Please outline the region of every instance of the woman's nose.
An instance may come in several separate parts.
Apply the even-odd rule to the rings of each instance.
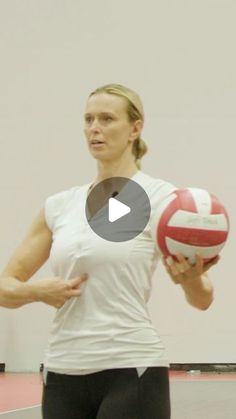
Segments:
[[[99,123],[95,118],[92,123],[91,122],[89,129],[91,130],[89,131],[95,132],[99,132],[100,130]]]

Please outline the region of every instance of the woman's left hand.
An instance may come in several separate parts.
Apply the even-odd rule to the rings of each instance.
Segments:
[[[163,255],[162,260],[164,265],[167,271],[174,283],[180,284],[186,281],[191,280],[195,278],[198,278],[207,271],[214,265],[218,263],[220,256],[218,255],[212,260],[205,264],[203,259],[200,255],[196,254],[196,262],[194,265],[190,264],[186,258],[181,254],[176,254],[177,261],[175,261],[173,257],[169,256],[166,259]]]

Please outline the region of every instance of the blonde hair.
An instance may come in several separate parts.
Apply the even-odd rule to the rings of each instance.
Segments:
[[[123,97],[126,101],[127,105],[127,111],[128,117],[131,122],[138,120],[144,121],[144,112],[143,108],[142,103],[137,93],[130,89],[122,85],[118,84],[108,84],[98,88],[91,93],[90,96],[100,93],[106,93]],[[141,158],[147,153],[148,149],[147,145],[139,135],[133,142],[132,152],[135,157],[135,162],[138,168],[141,169]]]

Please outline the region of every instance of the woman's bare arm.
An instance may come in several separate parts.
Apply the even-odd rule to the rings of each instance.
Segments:
[[[0,276],[0,306],[11,308],[16,308],[35,301],[41,301],[58,308],[62,306],[68,298],[80,296],[81,292],[79,288],[82,281],[88,277],[85,274],[68,281],[58,277],[45,278],[36,282],[27,282],[32,276],[47,260],[49,256],[52,242],[52,234],[45,221],[44,210],[42,209],[32,224],[26,236],[17,248],[4,269]]]
[[[0,305],[7,307],[17,307],[27,303],[35,301],[36,297],[33,292],[30,285],[25,283],[46,261],[49,255],[52,241],[52,234],[46,224],[44,214],[44,210],[42,209],[32,224],[27,234],[10,259],[0,276]]]
[[[207,274],[208,270],[219,261],[219,256],[215,256],[214,260],[208,262],[204,264],[203,258],[196,254],[196,262],[194,265],[190,265],[186,258],[182,255],[178,253],[176,262],[171,256],[166,259],[163,256],[162,260],[166,268],[166,269],[174,283],[180,284],[185,294],[187,301],[193,306],[201,310],[206,310],[210,306],[213,301],[214,296],[213,293],[214,292],[212,283]]]

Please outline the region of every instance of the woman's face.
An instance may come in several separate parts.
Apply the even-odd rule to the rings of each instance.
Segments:
[[[127,149],[131,149],[132,143],[139,134],[142,126],[142,121],[130,122],[128,118],[126,100],[120,96],[104,93],[99,93],[91,96],[88,100],[84,116],[85,124],[84,130],[90,152],[94,158],[101,160],[111,160],[119,158]]]

